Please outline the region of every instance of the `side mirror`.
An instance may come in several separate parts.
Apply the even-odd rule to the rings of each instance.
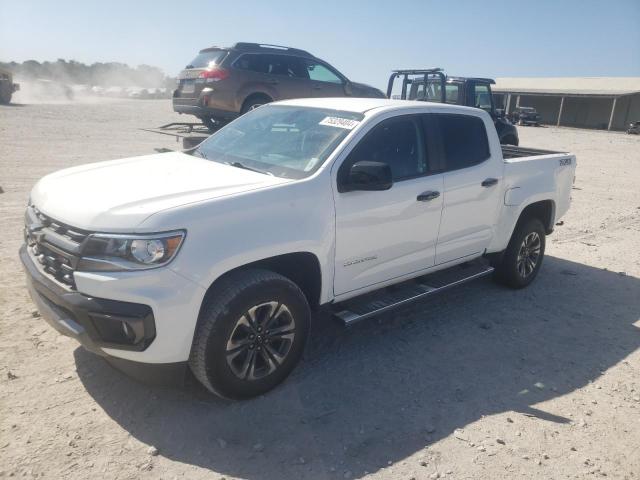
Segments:
[[[350,95],[349,96],[353,94],[353,91],[351,82],[347,79],[343,84],[344,90],[346,95]]]
[[[393,183],[391,170],[389,165],[383,162],[367,161],[360,161],[353,164],[350,169],[346,181],[341,185],[340,192],[355,191],[380,191],[390,189]]]

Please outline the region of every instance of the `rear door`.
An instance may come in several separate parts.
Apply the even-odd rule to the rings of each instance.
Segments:
[[[303,59],[294,56],[274,54],[261,54],[265,74],[263,78],[266,83],[275,93],[276,98],[273,100],[311,97],[311,91],[308,76]]]
[[[429,137],[425,145],[421,114],[412,114],[393,117],[383,120],[372,128],[358,143],[339,167],[336,176],[338,188],[334,189],[336,216],[336,238],[334,291],[337,296],[347,294],[426,269],[434,265],[435,251],[442,206],[443,175],[431,173]],[[382,191],[357,191],[339,192],[339,186],[344,182],[350,168],[356,161],[382,161],[390,165],[394,182],[390,190]]]
[[[439,146],[439,156],[444,174],[443,207],[435,263],[441,264],[467,257],[480,256],[488,246],[491,241],[501,202],[501,183],[503,176],[504,163],[500,152],[491,152],[486,130],[493,127],[492,123],[486,123],[481,117],[465,114],[434,114],[429,115],[438,133],[435,137],[440,139]]]

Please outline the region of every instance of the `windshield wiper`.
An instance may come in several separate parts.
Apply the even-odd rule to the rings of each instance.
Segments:
[[[273,174],[269,172],[267,172],[250,167],[241,163],[242,162],[235,161],[233,162],[226,162],[226,164],[232,166],[252,171],[259,173],[273,176]]]

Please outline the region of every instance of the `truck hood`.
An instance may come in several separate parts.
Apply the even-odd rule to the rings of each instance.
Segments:
[[[80,229],[109,232],[133,232],[139,224],[152,214],[171,208],[271,186],[292,181],[191,156],[181,152],[172,152],[90,164],[66,169],[44,176],[34,187],[31,194],[31,202],[43,213],[58,221]]]

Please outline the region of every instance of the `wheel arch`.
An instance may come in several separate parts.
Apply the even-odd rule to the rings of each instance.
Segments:
[[[322,286],[322,272],[320,262],[317,256],[310,252],[302,251],[273,256],[251,262],[234,268],[217,277],[208,288],[204,296],[201,306],[205,304],[207,299],[215,292],[216,286],[225,278],[232,274],[243,270],[256,269],[262,269],[271,271],[279,274],[287,278],[296,284],[302,290],[310,306],[313,310],[319,306]]]
[[[554,201],[550,199],[533,202],[526,206],[522,211],[516,223],[516,227],[523,222],[531,218],[538,218],[544,225],[546,233],[549,234],[553,232],[556,206]]]
[[[275,94],[260,90],[254,90],[244,94],[240,96],[239,107],[239,113],[244,109],[246,103],[253,98],[259,97],[271,99],[269,103],[276,100]]]

